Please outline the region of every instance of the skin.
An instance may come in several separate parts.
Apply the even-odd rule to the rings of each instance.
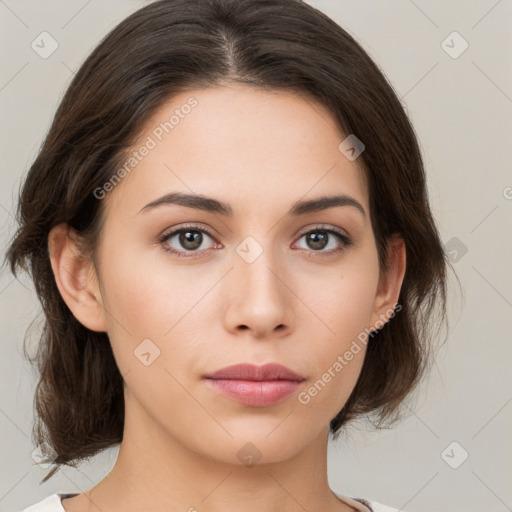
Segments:
[[[319,379],[351,345],[360,333],[390,316],[396,305],[405,270],[405,245],[400,238],[390,239],[388,273],[379,275],[377,251],[369,215],[368,191],[361,160],[349,161],[337,148],[346,135],[340,132],[330,112],[320,104],[291,92],[270,92],[233,84],[181,93],[163,106],[146,125],[135,149],[192,96],[199,102],[106,197],[106,221],[98,249],[97,268],[79,255],[73,232],[64,224],[54,227],[49,237],[51,263],[61,295],[77,319],[90,330],[107,332],[124,382],[126,415],[124,435],[115,467],[98,485],[62,502],[67,512],[90,511],[191,510],[219,512],[243,511],[350,511],[356,509],[338,499],[329,488],[327,477],[328,422],[340,411],[354,388],[364,360],[366,345],[360,342],[361,351],[305,405],[297,397]],[[279,404],[266,407],[247,407],[208,388],[202,375],[242,361],[260,364],[277,361],[306,377],[298,391]],[[232,205],[232,218],[175,204],[138,213],[145,205],[170,191],[207,195]],[[285,215],[294,202],[336,193],[347,193],[363,205],[367,217],[351,206],[336,207],[292,218]],[[160,244],[158,236],[189,223],[211,229],[213,238],[204,232],[199,257],[179,257],[162,249],[166,244],[183,253],[191,254],[176,235]],[[340,229],[354,241],[340,253],[330,252],[344,244],[331,233],[326,247],[315,246],[304,233],[318,233],[318,225]],[[161,354],[147,367],[133,353],[145,338],[159,348]],[[250,235],[264,251],[250,264],[235,249]],[[250,441],[262,455],[256,465],[248,468],[236,454]]]

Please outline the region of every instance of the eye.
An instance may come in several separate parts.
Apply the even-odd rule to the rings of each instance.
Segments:
[[[352,245],[352,240],[347,235],[336,229],[323,226],[318,226],[302,234],[299,240],[305,237],[306,243],[309,246],[304,249],[314,253],[320,253],[322,256],[340,252]],[[330,245],[331,240],[333,242],[334,248],[331,247],[331,250],[323,250]],[[338,242],[338,247],[337,245],[335,241],[336,239]]]
[[[201,257],[205,251],[212,247],[204,247],[203,243],[205,240],[204,235],[210,238],[215,239],[208,229],[195,225],[187,225],[165,233],[158,239],[163,250],[174,254],[179,257],[190,257],[194,258]],[[305,250],[310,252],[312,255],[327,256],[340,252],[352,245],[352,239],[348,236],[340,231],[331,227],[318,226],[302,234],[299,239],[305,238],[308,245]],[[330,245],[334,238],[334,246],[329,250],[323,250]],[[177,247],[173,245],[173,238],[175,244],[182,247]],[[335,243],[337,239],[338,244]]]
[[[208,249],[203,246],[204,238],[204,234],[213,239],[213,235],[205,228],[194,225],[188,225],[164,234],[159,239],[163,250],[175,254],[179,257],[200,257],[197,253],[202,246],[201,251]],[[175,243],[185,250],[176,249],[172,245],[172,239],[176,238]]]

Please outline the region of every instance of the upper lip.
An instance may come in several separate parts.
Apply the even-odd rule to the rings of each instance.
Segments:
[[[214,379],[248,380],[253,381],[283,380],[300,381],[305,380],[303,376],[280,364],[274,363],[269,363],[259,366],[248,363],[243,363],[226,367],[219,370],[214,373],[206,375],[205,378]]]

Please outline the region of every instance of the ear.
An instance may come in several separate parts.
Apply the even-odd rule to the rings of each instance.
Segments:
[[[387,249],[387,265],[380,277],[370,324],[370,331],[374,331],[380,329],[394,314],[394,309],[397,304],[406,268],[406,246],[402,237],[396,234],[388,240]]]
[[[105,314],[99,287],[99,282],[93,264],[81,254],[76,241],[77,236],[73,229],[66,223],[62,223],[51,229],[48,238],[48,247],[51,264],[59,292],[75,318],[83,325],[92,331],[101,332],[106,332]]]

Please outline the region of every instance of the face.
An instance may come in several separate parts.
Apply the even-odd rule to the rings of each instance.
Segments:
[[[368,192],[360,159],[349,160],[337,149],[346,136],[339,131],[329,111],[314,101],[289,92],[266,92],[243,86],[230,86],[185,92],[173,98],[148,122],[133,150],[137,152],[118,185],[107,185],[105,224],[98,250],[98,288],[108,335],[125,384],[127,416],[146,426],[145,433],[159,431],[195,452],[229,463],[242,464],[237,452],[250,441],[269,463],[294,456],[321,433],[346,402],[358,379],[365,354],[364,336],[383,312],[378,303],[379,270],[377,252],[369,215]],[[229,396],[204,376],[238,363],[262,364],[279,362],[304,378],[283,388],[271,382],[265,390],[259,384],[236,388],[243,396]],[[350,197],[324,209],[292,209],[299,203],[337,195]],[[198,209],[190,202],[154,202],[170,193],[205,198]],[[262,391],[265,402],[253,397]]]

